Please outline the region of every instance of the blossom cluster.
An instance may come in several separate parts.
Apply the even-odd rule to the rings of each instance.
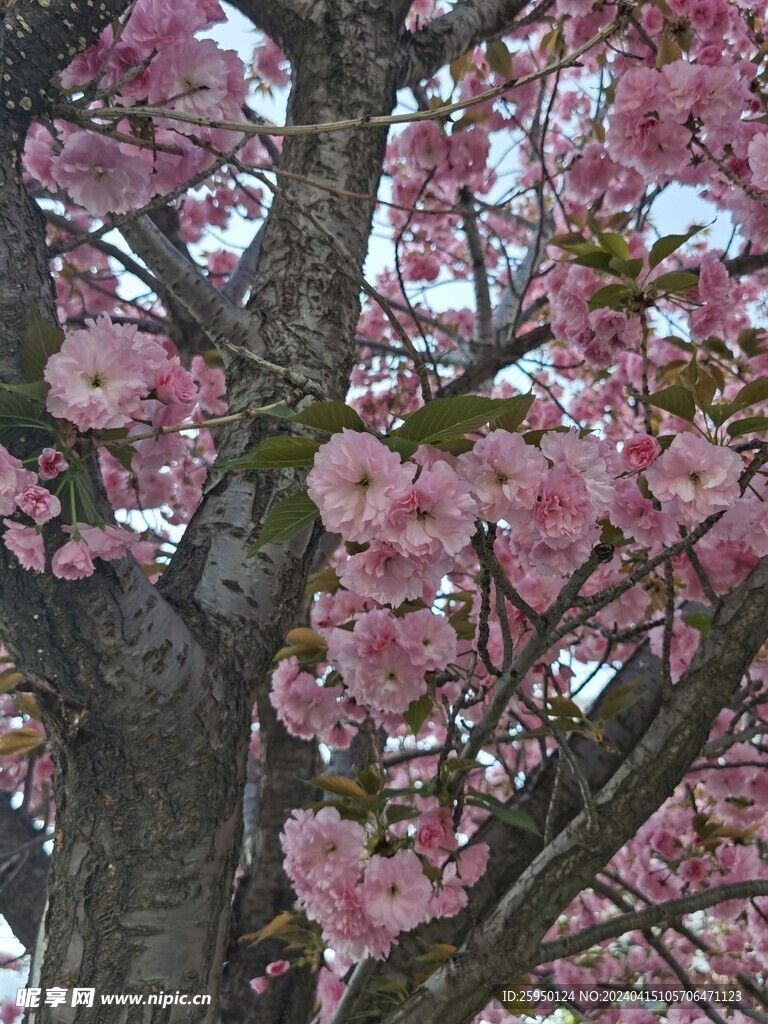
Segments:
[[[47,410],[71,431],[125,430],[125,440],[131,443],[133,469],[144,474],[187,457],[187,445],[176,430],[165,434],[158,429],[194,421],[199,402],[198,385],[193,374],[182,366],[179,357],[158,341],[139,332],[136,326],[115,324],[106,314],[67,336],[58,352],[49,357],[44,369]],[[62,505],[58,492],[76,487],[75,476],[83,473],[82,466],[71,466],[74,476],[69,476],[70,462],[62,451],[46,447],[37,459],[37,473],[32,472],[0,445],[0,515],[5,515],[3,541],[24,569],[40,572],[46,567],[42,527],[61,515]],[[59,578],[74,580],[93,575],[95,557],[107,560],[121,559],[137,540],[132,532],[102,523],[74,522],[62,529],[71,538],[53,553],[50,570]],[[64,474],[57,484],[57,493],[37,482],[54,480]],[[104,474],[109,489],[109,473]]]
[[[317,811],[295,810],[285,825],[282,838],[286,870],[309,919],[320,923],[325,940],[338,954],[355,959],[371,956],[381,959],[387,956],[397,936],[432,918],[453,916],[466,904],[466,888],[474,884],[484,871],[489,847],[479,843],[458,849],[449,811],[434,800],[422,800],[419,817],[393,853],[367,852],[372,836],[369,827],[358,821],[342,817],[336,807],[327,806]],[[425,871],[426,865],[437,869],[440,881],[432,882]]]
[[[346,588],[385,604],[396,605],[421,596],[425,585],[434,585],[471,540],[478,520],[514,525],[514,538],[540,572],[566,575],[585,562],[600,536],[600,520],[607,520],[642,544],[675,540],[678,524],[691,526],[732,507],[739,496],[740,455],[726,447],[714,445],[692,433],[678,434],[664,453],[649,435],[630,438],[623,457],[612,443],[573,430],[545,434],[538,449],[526,443],[520,435],[498,428],[475,442],[472,450],[455,458],[433,448],[421,447],[412,461],[404,461],[375,437],[345,429],[320,448],[308,478],[308,490],[328,529],[340,534],[344,542],[368,546],[349,555],[337,570]],[[643,493],[635,471],[641,469],[652,496]],[[397,676],[396,655],[389,669]]]
[[[228,121],[240,121],[246,92],[245,69],[235,51],[222,50],[212,39],[197,39],[194,33],[226,19],[218,0],[184,0],[170,6],[161,0],[138,0],[121,24],[118,39],[111,24],[103,30],[97,43],[80,55],[61,73],[61,87],[70,93],[84,90],[95,78],[116,104],[126,107],[126,121],[116,125],[125,140],[132,136],[128,118],[133,107],[141,103],[162,106],[188,114]],[[214,164],[214,149],[227,150],[239,140],[234,132],[202,127],[194,133],[202,145],[194,143],[188,134],[164,126],[155,130],[155,142],[162,148],[156,152],[57,120],[52,131],[36,125],[28,136],[24,162],[28,172],[55,194],[62,190],[93,216],[121,213],[144,206],[155,194],[164,194]]]

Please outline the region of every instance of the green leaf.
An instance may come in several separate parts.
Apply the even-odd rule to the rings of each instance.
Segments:
[[[569,249],[586,244],[584,236],[579,232],[572,231],[555,235],[550,239],[550,245],[565,249]],[[598,249],[595,245],[590,247],[594,249]]]
[[[704,612],[692,612],[683,615],[683,622],[690,627],[698,631],[704,636],[708,634],[711,624],[712,618],[711,614]]]
[[[409,459],[415,453],[419,446],[417,442],[404,439],[396,435],[391,435],[382,439],[382,442],[386,447],[400,456],[402,461]]]
[[[649,260],[649,267],[653,270],[661,261],[674,252],[695,234],[702,230],[703,226],[699,225],[694,225],[689,231],[683,234],[674,234],[662,237],[655,242],[650,251]]]
[[[433,700],[428,694],[425,694],[410,703],[408,708],[403,714],[403,719],[416,737],[421,728],[431,713],[433,706]]]
[[[391,825],[398,822],[414,818],[419,816],[421,812],[415,808],[402,805],[393,805],[387,809],[386,816],[387,824]]]
[[[622,685],[610,693],[598,704],[596,711],[602,721],[608,721],[638,701],[640,695],[635,691],[644,682],[644,678],[640,677],[632,682]]]
[[[609,269],[615,273],[632,279],[636,279],[643,267],[643,260],[639,258],[625,260],[617,258],[611,258],[609,265]]]
[[[96,521],[96,498],[91,478],[85,471],[74,469],[68,472],[67,479],[68,490],[61,498],[61,519],[66,523],[73,526],[77,522],[94,525]]]
[[[132,462],[135,450],[131,445],[108,445],[105,446],[110,455],[126,470],[130,472],[132,469]]]
[[[757,378],[744,385],[735,396],[730,403],[734,411],[738,411],[763,401],[768,400],[768,378]]]
[[[0,442],[6,446],[25,440],[29,435],[30,431],[41,431],[51,436],[54,432],[53,422],[46,422],[39,419],[40,403],[17,391],[3,390],[0,394]]]
[[[642,399],[647,403],[655,407],[660,408],[689,422],[693,422],[695,414],[695,404],[693,396],[683,385],[673,385]]]
[[[408,416],[402,426],[395,432],[395,436],[422,444],[428,444],[446,437],[466,434],[488,424],[493,424],[504,414],[515,408],[516,399],[494,399],[476,396],[460,396],[442,399],[436,399]]]
[[[598,233],[597,238],[602,248],[620,260],[628,260],[630,256],[629,248],[625,240],[621,235],[614,233]]]
[[[350,779],[339,775],[321,775],[310,780],[310,785],[333,794],[359,801],[367,802],[369,795],[359,785]]]
[[[503,822],[511,826],[528,832],[537,836],[541,834],[532,818],[528,814],[510,807],[501,801],[487,794],[483,794],[470,788],[466,801],[470,805],[480,807],[488,811]]]
[[[605,307],[616,309],[624,302],[630,293],[629,289],[625,285],[615,284],[611,284],[600,288],[594,292],[588,301],[589,309],[593,310]]]
[[[684,292],[695,286],[698,282],[698,276],[692,273],[683,271],[675,271],[666,273],[653,280],[650,284],[659,296]]]
[[[503,429],[514,433],[524,421],[535,399],[534,393],[530,392],[527,394],[518,396],[510,400],[514,404],[494,422],[494,429]]]
[[[580,721],[584,719],[583,711],[579,707],[572,699],[565,696],[557,696],[547,701],[547,714],[551,717],[568,718]]]
[[[30,315],[27,327],[21,339],[19,352],[22,369],[28,381],[32,382],[42,380],[45,366],[49,358],[59,351],[66,335],[58,328],[50,323],[41,316],[35,304],[30,302]]]
[[[365,426],[359,415],[350,407],[339,401],[326,401],[314,403],[293,417],[294,422],[303,424],[331,434],[339,432],[344,428],[360,432],[365,430]]]
[[[735,421],[727,427],[727,432],[731,438],[737,438],[749,433],[768,431],[768,417],[764,416],[754,416]]]
[[[583,266],[607,273],[611,273],[612,269],[611,265],[614,261],[614,257],[602,250],[596,249],[595,251],[579,255],[570,262],[573,265]]]
[[[300,492],[283,500],[271,510],[265,518],[259,538],[246,554],[246,558],[252,557],[266,544],[270,542],[278,542],[288,540],[312,523],[318,514],[318,509],[305,492]]]
[[[265,439],[256,448],[240,457],[228,462],[221,467],[226,470],[248,471],[253,470],[267,470],[283,468],[313,466],[314,457],[320,446],[319,441],[309,438],[290,436],[283,436]]]
[[[16,756],[28,753],[37,748],[44,742],[44,737],[34,728],[27,726],[22,726],[3,735],[0,739],[0,756]]]
[[[500,38],[487,43],[485,53],[486,59],[490,68],[505,79],[510,79],[512,72],[512,58],[504,42]]]

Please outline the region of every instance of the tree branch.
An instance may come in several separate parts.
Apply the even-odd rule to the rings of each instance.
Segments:
[[[558,940],[542,943],[537,951],[535,966],[578,954],[609,939],[616,938],[630,931],[646,929],[664,924],[684,915],[735,899],[745,899],[758,896],[768,896],[768,880],[752,880],[718,886],[625,913]]]
[[[236,308],[200,274],[196,267],[176,249],[152,220],[146,216],[122,226],[121,231],[134,250],[162,281],[165,288],[189,313],[215,345],[225,348],[224,342],[250,349],[254,348],[255,325],[252,317]]]
[[[6,920],[19,941],[29,950],[33,947],[46,902],[46,882],[49,859],[42,846],[46,838],[45,832],[35,827],[31,818],[24,811],[12,809],[9,794],[1,793],[0,798],[0,913]]]
[[[406,38],[399,61],[398,74],[398,84],[400,88],[413,86],[435,74],[439,69],[464,54],[482,40],[498,35],[513,28],[515,20],[527,4],[527,0],[464,0],[447,13],[435,19],[424,28]]]

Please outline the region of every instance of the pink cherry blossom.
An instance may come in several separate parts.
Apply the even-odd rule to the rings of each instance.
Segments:
[[[356,822],[342,818],[335,807],[325,807],[316,812],[295,810],[285,824],[281,839],[282,846],[286,855],[285,866],[300,899],[311,902],[316,888],[327,890],[347,880],[354,884],[360,871],[360,859],[363,851],[365,836],[364,828]]]
[[[624,465],[633,473],[647,468],[658,456],[661,452],[661,447],[658,441],[653,436],[646,434],[636,434],[627,439],[624,443],[621,454]]]
[[[59,186],[67,191],[74,201],[88,210],[93,216],[102,217],[108,213],[124,213],[144,205],[151,196],[151,169],[144,161],[136,157],[131,148],[112,139],[88,131],[77,131],[69,136],[60,153],[52,160],[51,171]]]
[[[268,964],[266,968],[266,974],[270,977],[278,977],[287,972],[290,968],[290,962],[286,960],[277,960]]]
[[[21,461],[11,455],[4,446],[0,443],[0,515],[11,515],[16,508],[17,496],[25,487],[35,483],[36,478],[34,474],[24,469]]]
[[[545,459],[536,449],[525,443],[520,435],[499,429],[491,432],[475,444],[472,451],[459,456],[459,472],[469,486],[478,506],[478,515],[490,522],[497,522],[502,519],[512,523],[532,511],[541,477],[546,467]]]
[[[264,993],[269,986],[269,978],[265,976],[260,976],[254,978],[249,981],[249,985],[254,994],[258,996]]]
[[[71,539],[56,551],[52,559],[52,571],[57,578],[68,580],[78,580],[91,576],[95,570],[86,541]]]
[[[422,869],[421,863],[414,852],[407,850],[401,850],[391,857],[373,856],[367,867],[362,886],[362,899],[366,912],[375,926],[383,927],[394,934],[412,929],[424,918],[432,893],[432,886]]]
[[[3,535],[3,543],[18,559],[20,564],[24,569],[42,572],[45,568],[45,559],[43,538],[34,528],[18,524],[9,519],[3,519],[6,529]]]
[[[350,556],[337,568],[339,579],[344,586],[358,595],[371,598],[383,604],[389,604],[396,607],[406,600],[412,600],[422,596],[425,585],[437,584],[447,568],[446,559],[421,558],[415,555],[406,555],[389,542],[373,541],[367,550]]]
[[[442,669],[456,660],[458,643],[456,633],[444,616],[433,613],[430,609],[421,609],[396,620],[397,641],[410,657],[414,665],[424,671]]]
[[[422,854],[432,863],[436,865],[445,860],[447,855],[458,848],[451,812],[448,808],[439,806],[434,799],[418,801],[421,805],[421,814],[415,823],[414,849],[418,854]]]
[[[296,657],[282,660],[273,674],[270,700],[287,730],[292,735],[308,740],[316,737],[324,741],[337,724],[341,715],[341,708],[337,701],[338,689],[333,687],[321,687],[313,676],[306,672],[300,672]],[[336,746],[345,746],[337,736]]]
[[[752,139],[748,148],[748,155],[749,165],[752,172],[752,184],[763,190],[768,191],[768,133],[757,133]]]
[[[677,434],[670,447],[646,470],[646,478],[653,494],[664,504],[670,503],[670,512],[687,525],[695,525],[714,513],[729,509],[739,497],[739,479],[743,462],[737,453],[727,448],[713,445],[697,435],[690,433]]]
[[[188,114],[234,120],[238,118],[245,95],[244,72],[242,64],[234,51],[222,51],[213,40],[181,37],[161,51],[149,67],[148,96],[150,103],[163,105]]]
[[[53,479],[68,468],[69,464],[62,453],[51,448],[44,448],[38,459],[38,474],[41,480],[49,480]]]
[[[155,49],[162,50],[166,49],[180,37],[225,20],[225,14],[217,0],[174,0],[173,5],[160,0],[138,0],[124,28],[123,38],[139,45],[145,50]]]
[[[155,378],[154,386],[159,400],[167,404],[173,404],[192,407],[197,401],[197,388],[192,375],[189,371],[182,367],[177,357],[172,360],[167,360],[159,370]]]
[[[113,324],[108,316],[101,316],[96,321],[88,320],[85,328],[74,332],[67,337],[58,353],[50,357],[44,371],[45,378],[51,386],[47,399],[47,408],[53,416],[70,420],[82,430],[122,427],[129,423],[138,408],[138,398],[148,392],[144,368],[132,345],[138,329],[134,326]]]
[[[335,1009],[346,988],[345,984],[328,968],[323,966],[318,973],[316,996],[321,1005],[320,1016],[320,1024],[330,1024]]]
[[[437,462],[430,468],[424,468],[411,486],[390,493],[383,537],[406,554],[427,557],[443,550],[450,555],[455,555],[468,544],[475,530],[474,517],[477,508],[469,492],[469,488],[446,462]]]
[[[36,524],[40,525],[60,514],[61,506],[59,499],[45,488],[35,485],[28,485],[17,497],[18,508],[32,519]]]
[[[314,466],[307,478],[309,496],[318,507],[325,526],[331,531],[338,532],[347,540],[362,542],[373,539],[380,532],[390,506],[389,495],[408,487],[414,472],[414,466],[401,464],[399,456],[388,449],[372,435],[345,429],[334,435],[315,455]]]
[[[542,540],[552,549],[564,548],[586,536],[594,522],[594,514],[584,479],[576,470],[562,463],[556,465],[543,476],[534,511],[534,524]]]

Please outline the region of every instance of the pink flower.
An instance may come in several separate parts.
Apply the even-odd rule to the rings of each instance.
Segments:
[[[278,960],[267,965],[266,970],[266,974],[270,977],[276,977],[280,976],[290,969],[290,962],[286,960]]]
[[[750,142],[747,153],[750,168],[752,172],[752,184],[761,189],[768,191],[768,134],[761,133],[755,135]]]
[[[26,486],[35,483],[36,478],[34,474],[24,469],[21,461],[11,455],[5,447],[0,444],[0,515],[12,515],[16,508],[17,496]]]
[[[181,36],[189,34],[215,23],[224,21],[226,17],[223,10],[217,0],[175,0],[171,5],[164,0],[139,0],[126,22],[122,37],[138,44],[145,50],[155,49],[159,50],[168,48]]]
[[[254,994],[258,996],[265,992],[269,985],[269,978],[265,976],[260,976],[250,980],[249,985]]]
[[[631,472],[636,472],[647,468],[661,453],[661,446],[654,436],[646,434],[636,434],[626,440],[622,448],[621,457],[624,464]]]
[[[490,522],[497,522],[501,519],[518,522],[522,515],[532,511],[541,477],[546,468],[546,462],[540,452],[525,443],[520,435],[500,429],[493,431],[476,443],[472,451],[459,456],[459,472],[469,486],[478,506],[478,515]]]
[[[97,527],[81,523],[77,523],[78,532],[87,545],[90,555],[105,560],[117,560],[122,558],[138,539],[136,535],[127,530],[112,526]],[[65,528],[65,532],[69,532],[71,528]]]
[[[341,715],[341,709],[337,701],[338,688],[320,686],[313,675],[299,671],[297,659],[292,657],[280,662],[273,675],[270,700],[287,730],[290,734],[306,740],[317,738],[324,740],[337,724]]]
[[[138,410],[138,398],[148,392],[144,369],[133,346],[137,330],[135,326],[114,325],[106,315],[86,322],[86,328],[74,332],[66,338],[60,351],[49,359],[44,372],[45,379],[51,386],[47,399],[47,407],[52,416],[71,420],[80,430],[115,428],[127,425]]]
[[[381,603],[396,607],[404,601],[422,597],[425,585],[438,584],[448,566],[447,559],[420,558],[414,555],[404,555],[392,544],[374,540],[367,550],[348,557],[338,568],[337,572],[344,587],[363,597],[369,597]]]
[[[160,401],[167,404],[177,404],[183,406],[193,406],[197,399],[197,388],[191,373],[183,367],[177,359],[167,361],[158,372],[155,378],[155,390]]]
[[[739,478],[742,468],[742,460],[737,453],[727,448],[714,445],[692,433],[677,434],[670,447],[646,470],[646,479],[651,490],[659,501],[670,504],[669,512],[687,525],[695,525],[714,513],[730,508],[739,497]]]
[[[68,468],[69,464],[63,454],[51,448],[44,448],[38,459],[38,472],[40,479],[45,480],[53,479]]]
[[[423,671],[443,669],[457,658],[457,635],[445,617],[434,613],[429,609],[421,609],[397,619],[397,641],[407,653],[414,664]]]
[[[534,509],[534,524],[543,541],[552,549],[564,548],[586,536],[593,524],[595,519],[585,481],[577,471],[563,462],[556,465],[544,475]]]
[[[241,106],[245,96],[244,67],[234,51],[222,51],[213,39],[199,39],[187,37],[178,39],[161,51],[148,68],[148,96],[150,104],[158,104],[190,114],[205,117],[218,117],[225,120],[239,119]]]
[[[377,536],[383,526],[389,506],[389,496],[395,490],[402,490],[410,484],[414,471],[413,465],[402,465],[398,455],[390,451],[373,436],[344,428],[341,432],[334,435],[316,454],[313,467],[307,478],[309,496],[319,508],[324,525],[331,531],[340,533],[345,540],[364,542]]]
[[[52,557],[52,571],[57,578],[68,580],[77,580],[91,576],[94,571],[94,566],[86,543],[82,540],[69,540]]]
[[[390,493],[387,520],[383,535],[385,539],[400,549],[403,554],[425,557],[438,554],[442,550],[451,555],[456,555],[468,544],[475,531],[476,505],[469,492],[469,488],[446,462],[436,462],[432,467],[423,469],[415,482],[401,491]]]
[[[253,65],[255,71],[267,85],[282,88],[289,84],[290,76],[281,65],[287,64],[287,58],[283,52],[268,36],[264,36],[262,43],[254,50]]]
[[[61,511],[60,500],[45,488],[35,485],[28,485],[17,497],[18,508],[25,514],[32,518],[36,524],[41,525],[58,515]]]
[[[407,710],[410,703],[418,698],[425,692],[424,671],[415,666],[407,652],[399,647],[392,645],[384,649],[378,657],[369,660],[351,679],[345,678],[348,690],[358,703],[379,710],[401,714]]]
[[[45,567],[45,560],[43,538],[34,528],[20,525],[8,519],[2,520],[7,529],[3,536],[3,541],[7,549],[15,555],[24,569],[42,572]]]
[[[320,1016],[320,1024],[330,1024],[335,1009],[346,988],[344,983],[326,967],[321,967],[318,974],[316,996],[321,1005]]]
[[[385,928],[393,934],[410,930],[423,920],[432,895],[432,886],[422,869],[421,863],[415,853],[409,850],[400,850],[392,857],[373,856],[368,865],[362,885],[362,899],[365,910],[373,924]]]
[[[427,805],[416,823],[416,830],[414,848],[417,853],[426,856],[431,863],[436,865],[445,859],[447,854],[455,850],[457,845],[451,812],[448,808],[439,806],[436,801],[424,801]]]
[[[281,842],[285,855],[285,869],[292,881],[299,899],[310,904],[317,896],[316,890],[328,890],[348,883],[355,885],[360,869],[360,858],[364,848],[365,831],[358,822],[342,819],[336,807],[324,807],[318,811],[294,810],[284,826]]]
[[[150,166],[137,156],[133,149],[114,140],[88,131],[77,131],[69,136],[59,154],[52,160],[51,171],[59,186],[67,191],[74,201],[94,216],[101,217],[108,213],[123,213],[144,206],[152,194]]]

